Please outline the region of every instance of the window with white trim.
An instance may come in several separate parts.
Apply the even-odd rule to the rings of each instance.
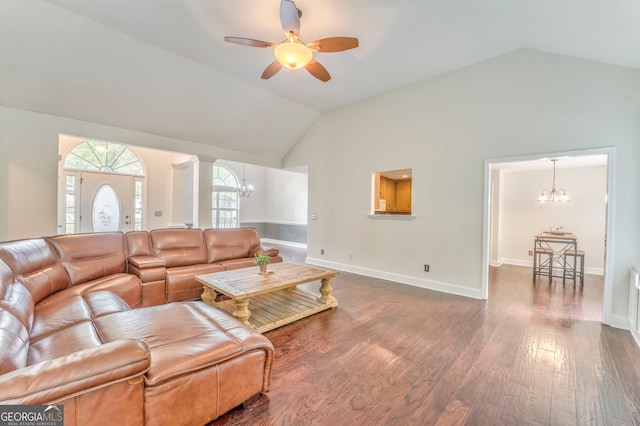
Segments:
[[[220,165],[213,165],[213,173],[212,182],[213,186],[212,197],[212,224],[213,228],[235,228],[239,227],[239,198],[237,192],[238,180],[233,172],[227,167]]]

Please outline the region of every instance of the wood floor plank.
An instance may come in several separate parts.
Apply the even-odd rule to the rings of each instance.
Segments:
[[[607,423],[616,424],[633,424],[631,417],[612,356],[607,343],[603,329],[598,335],[598,339],[591,340],[591,350],[600,354],[595,362],[596,374],[604,415]]]
[[[571,334],[556,333],[555,336],[556,341],[555,343],[554,372],[573,376],[575,373],[575,352],[571,340]]]
[[[608,346],[614,359],[621,362],[615,362],[619,377],[636,377],[640,376],[640,358],[638,355],[637,346],[627,338],[627,332],[618,329],[606,328],[604,331],[608,342]],[[640,381],[621,380],[622,389],[628,406],[631,417],[636,425],[640,425]]]
[[[535,364],[532,376],[532,380],[528,390],[525,410],[523,418],[525,421],[529,421],[540,424],[545,424],[549,423],[551,407],[551,399],[553,386],[554,352],[548,349],[549,346],[543,343],[536,354]]]
[[[476,421],[482,422],[486,413],[491,413],[495,414],[505,396],[505,392],[509,381],[511,370],[502,366],[496,366],[489,374],[487,379],[481,389],[472,407],[468,418],[471,424]]]
[[[509,381],[506,386],[501,403],[497,411],[495,420],[496,424],[505,425],[518,425],[523,423],[526,406],[527,397],[529,389],[525,386],[515,382]]]
[[[575,391],[576,405],[576,417],[578,425],[589,425],[598,426],[605,425],[604,415],[600,398],[598,396],[591,393],[587,393],[580,391]]]
[[[577,424],[575,392],[575,384],[573,376],[554,371],[552,381],[551,403],[549,424],[554,425],[572,425]]]
[[[339,306],[265,333],[275,346],[271,391],[246,408],[233,409],[210,425],[426,425],[585,425],[640,424],[640,351],[628,332],[602,326],[602,277],[586,275],[584,289],[562,286],[561,280],[531,283],[531,268],[504,265],[490,270],[489,300],[481,301],[344,272],[332,280],[333,293],[340,302]],[[301,285],[316,295],[318,285]],[[275,301],[272,309],[280,309]]]

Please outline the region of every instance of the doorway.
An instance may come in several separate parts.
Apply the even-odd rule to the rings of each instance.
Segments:
[[[81,171],[80,176],[80,201],[79,232],[83,233],[98,232],[126,232],[133,229],[131,225],[133,214],[132,207],[133,201],[132,190],[134,178],[130,175],[121,175]]]
[[[485,185],[483,235],[483,259],[482,294],[485,300],[489,295],[489,269],[492,258],[492,240],[501,232],[495,228],[499,225],[495,219],[495,212],[500,204],[496,205],[496,194],[493,192],[501,189],[499,180],[492,171],[508,163],[519,164],[529,164],[553,158],[575,158],[575,160],[586,160],[592,156],[599,156],[606,159],[606,172],[602,172],[602,179],[606,179],[606,186],[604,213],[604,233],[602,244],[606,244],[604,251],[604,258],[602,270],[604,277],[602,316],[604,324],[611,324],[612,286],[613,288],[611,269],[612,224],[610,218],[614,217],[613,213],[614,205],[612,197],[614,184],[614,174],[615,148],[606,148],[576,151],[492,159],[485,160]],[[550,182],[540,182],[540,190]],[[545,229],[536,229],[536,233]],[[535,193],[530,197],[538,197]],[[526,266],[524,260],[521,266]],[[547,225],[556,225],[552,222]],[[508,263],[519,264],[513,262]]]
[[[58,234],[64,234],[98,232],[124,232],[143,229],[144,209],[143,197],[146,179],[145,169],[141,160],[131,149],[121,144],[60,135],[60,144],[66,146],[66,153],[61,154],[58,211]]]

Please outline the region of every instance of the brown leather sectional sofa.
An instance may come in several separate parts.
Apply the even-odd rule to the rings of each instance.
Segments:
[[[202,288],[193,277],[198,274],[252,266],[253,253],[268,251],[275,263],[282,260],[275,249],[261,247],[256,229],[167,229],[147,232],[78,234],[29,239],[0,243],[0,404],[64,404],[65,424],[148,424],[197,425],[209,422],[225,412],[269,389],[274,346],[265,337],[228,315],[197,300]]]

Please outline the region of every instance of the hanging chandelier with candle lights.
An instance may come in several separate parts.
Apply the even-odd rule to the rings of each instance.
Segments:
[[[555,174],[556,176],[556,162],[560,160],[556,158],[550,160],[553,162],[553,177],[552,186],[551,190],[545,189],[543,190],[537,200],[539,202],[566,202],[570,200],[568,195],[564,189],[556,189]]]

